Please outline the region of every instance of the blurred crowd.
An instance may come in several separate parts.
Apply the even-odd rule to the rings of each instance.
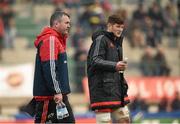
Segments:
[[[170,99],[166,97],[164,97],[158,101],[158,104],[157,102],[156,100],[157,107],[158,107],[156,111],[163,112],[169,112],[176,111],[180,111],[180,93],[177,91],[174,96],[173,99]],[[130,110],[133,111],[142,111],[147,112],[152,111],[148,109],[150,109],[150,105],[153,105],[149,103],[148,100],[143,99],[140,95],[137,95],[131,102],[129,106]]]
[[[126,19],[125,30],[126,31],[125,36],[127,39],[131,48],[139,48],[144,50],[142,57],[138,66],[143,76],[171,76],[171,69],[167,61],[163,46],[163,37],[168,37],[168,47],[173,48],[178,48],[178,40],[180,33],[180,0],[169,0],[167,4],[164,6],[161,5],[162,0],[154,0],[150,5],[145,3],[148,1],[142,0],[137,0],[136,9],[130,15],[127,9],[119,8],[112,5],[110,0],[21,0],[24,2],[30,2],[36,5],[50,4],[54,7],[54,11],[61,10],[65,10],[72,15],[72,23],[73,30],[70,37],[71,45],[72,49],[74,50],[73,54],[74,66],[74,92],[83,92],[82,84],[82,80],[86,75],[86,62],[89,45],[91,41],[90,35],[96,30],[100,30],[105,28],[105,22],[107,17],[110,13],[114,12],[118,13]],[[12,7],[18,1],[14,0],[0,0],[0,62],[2,58],[2,50],[6,48],[13,49],[14,45],[14,41],[16,34],[16,25],[15,21],[16,13]],[[178,93],[173,101],[167,101],[168,99],[164,98],[159,105],[159,110],[165,111],[178,110],[180,109],[180,96]],[[131,105],[131,110],[140,109],[147,111],[147,103],[138,96],[136,97]],[[75,10],[76,14],[74,15],[71,14]]]
[[[144,76],[170,76],[170,72],[171,70],[167,63],[167,61],[165,55],[164,50],[160,45],[156,48],[156,52],[157,53],[153,54],[153,51],[151,47],[150,46],[146,46],[144,49],[144,52],[141,58],[140,63],[140,67],[141,71]]]
[[[13,46],[15,38],[16,30],[14,16],[15,18],[14,12],[11,6],[14,2],[14,0],[1,0],[0,3],[0,9],[1,7],[0,12],[0,61],[2,58],[2,49],[5,48],[13,49],[14,46]]]
[[[143,47],[141,46],[147,45],[153,47],[157,47],[157,46],[162,44],[162,36],[167,35],[169,39],[169,46],[172,47],[176,47],[177,43],[177,37],[179,33],[179,29],[180,23],[179,25],[180,16],[179,9],[180,11],[179,1],[169,0],[168,4],[163,8],[161,7],[161,3],[159,3],[156,1],[153,2],[151,6],[147,9],[146,10],[144,4],[140,2],[136,9],[133,13],[132,18],[130,21],[130,27],[129,31],[132,32],[130,36],[128,37],[131,39],[130,42],[133,47],[136,46]]]

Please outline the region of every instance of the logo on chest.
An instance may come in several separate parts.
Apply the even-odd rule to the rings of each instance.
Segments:
[[[115,48],[115,45],[111,42],[109,42],[108,45],[109,48]]]

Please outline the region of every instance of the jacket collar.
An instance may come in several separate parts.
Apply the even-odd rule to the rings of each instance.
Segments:
[[[105,30],[105,34],[110,40],[115,41],[116,37],[114,34],[114,33],[106,31]]]

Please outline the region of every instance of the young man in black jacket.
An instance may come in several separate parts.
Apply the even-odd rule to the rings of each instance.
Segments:
[[[127,64],[124,60],[123,62],[122,45],[123,38],[124,20],[118,14],[114,14],[114,15],[109,16],[107,24],[107,30],[105,31],[101,31],[95,32],[92,36],[93,43],[92,44],[89,51],[88,56],[87,65],[88,79],[90,96],[91,108],[96,114],[96,119],[97,123],[108,123],[112,122],[112,120],[116,123],[130,123],[129,115],[129,111],[126,105],[130,102],[129,101],[127,94],[128,85],[124,78],[123,73],[123,71],[127,68]]]

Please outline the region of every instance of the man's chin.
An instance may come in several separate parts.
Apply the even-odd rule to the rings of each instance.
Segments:
[[[122,35],[117,35],[115,36],[119,38],[121,36]]]
[[[119,33],[114,35],[117,37],[120,37],[121,35],[121,33]]]
[[[64,32],[63,35],[69,35],[69,32]]]
[[[67,31],[64,33],[68,35],[69,33],[69,31]]]

